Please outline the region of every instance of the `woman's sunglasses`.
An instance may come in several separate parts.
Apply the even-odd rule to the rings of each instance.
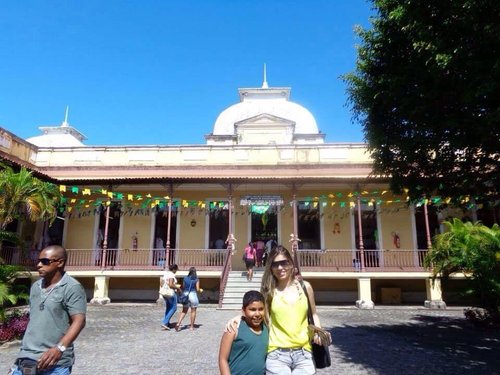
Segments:
[[[272,269],[276,269],[280,266],[283,268],[287,268],[291,266],[291,264],[289,260],[284,260],[280,261],[276,261],[271,263],[271,267]]]
[[[38,263],[40,263],[45,266],[51,264],[51,263],[59,261],[61,259],[54,259],[44,258],[40,258],[39,260],[38,258]]]

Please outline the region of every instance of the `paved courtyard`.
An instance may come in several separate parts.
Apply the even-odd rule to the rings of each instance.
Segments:
[[[320,306],[318,310],[323,325],[331,330],[333,339],[331,348],[332,368],[317,371],[320,374],[500,374],[500,330],[475,329],[463,319],[462,308],[451,308],[441,311],[433,311],[418,307],[378,307],[373,310],[358,310],[353,307],[334,307]],[[76,342],[77,357],[73,375],[135,374],[140,375],[158,374],[187,375],[218,374],[217,358],[220,339],[225,322],[237,312],[216,310],[214,305],[202,305],[198,310],[197,320],[199,327],[194,331],[184,329],[179,332],[160,330],[160,319],[163,313],[163,306],[152,304],[111,304],[104,306],[89,306],[87,326]],[[19,349],[19,343],[0,346],[0,374],[7,372]]]

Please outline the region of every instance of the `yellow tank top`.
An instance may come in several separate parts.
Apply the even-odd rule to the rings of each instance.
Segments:
[[[286,298],[291,296],[275,292],[271,305],[269,335],[269,340],[268,353],[278,348],[304,348],[311,352],[311,346],[308,331],[307,309],[308,309],[307,299],[301,287],[299,285],[297,289],[298,299],[296,293],[294,298]]]

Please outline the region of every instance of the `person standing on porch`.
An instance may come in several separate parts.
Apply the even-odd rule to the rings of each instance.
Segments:
[[[273,237],[272,237],[266,242],[265,249],[265,253],[264,251],[262,262],[264,267],[266,265],[267,259],[268,258],[271,251],[276,245],[277,247],[277,243]]]
[[[265,242],[261,239],[260,239],[255,242],[256,252],[257,257],[256,260],[256,266],[258,267],[262,267],[263,264],[262,263],[263,256],[265,249]]]
[[[87,302],[84,288],[79,282],[67,274],[64,270],[67,259],[67,252],[62,246],[52,245],[41,250],[37,263],[37,268],[41,279],[35,282],[31,287],[29,300],[30,318],[15,365],[11,369],[10,375],[34,374],[45,375],[70,375],[74,362],[74,350],[73,343],[85,326]]]
[[[179,289],[180,285],[177,284],[177,280],[174,274],[178,271],[178,267],[175,263],[169,266],[169,270],[164,273],[161,284],[162,287],[167,282],[169,286],[174,292],[171,297],[163,296],[165,303],[166,310],[162,322],[161,326],[162,330],[170,330],[170,320],[172,316],[173,316],[177,309],[177,290]]]

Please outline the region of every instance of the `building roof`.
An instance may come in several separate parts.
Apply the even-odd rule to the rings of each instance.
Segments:
[[[293,135],[316,135],[320,134],[315,118],[307,109],[300,105],[289,100],[291,88],[285,87],[280,87],[268,88],[266,84],[261,88],[239,88],[239,94],[240,102],[229,107],[222,112],[215,121],[212,136],[226,136],[236,134],[236,124],[240,123],[245,120],[259,116],[264,114],[284,119],[294,124]],[[320,137],[318,142],[322,142],[322,137]]]
[[[87,138],[83,134],[68,123],[68,112],[69,108],[67,107],[64,121],[62,122],[60,126],[45,126],[39,127],[43,134],[35,137],[28,138],[27,141],[39,147],[77,147],[86,146],[81,142]]]

